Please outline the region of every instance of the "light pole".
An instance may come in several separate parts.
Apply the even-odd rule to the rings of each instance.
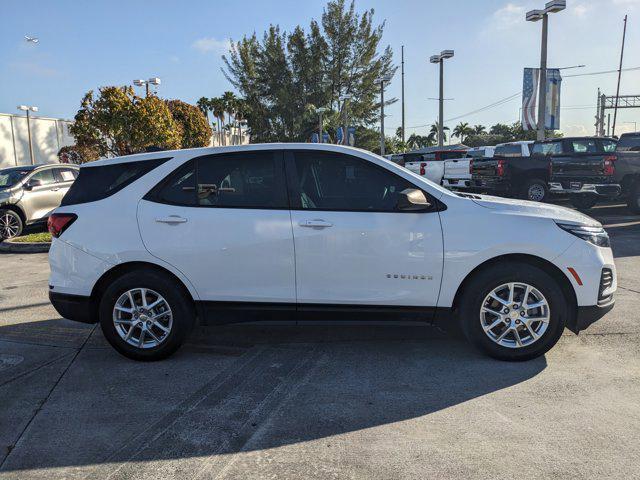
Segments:
[[[38,112],[38,107],[34,106],[20,105],[16,109],[26,112],[28,136],[30,159],[32,165],[35,164],[34,157],[32,142],[31,130],[30,125],[30,112]]]
[[[141,79],[137,79],[133,81],[134,85],[139,86],[144,86],[145,88],[145,96],[148,97],[149,95],[149,84],[153,85],[158,86],[161,84],[161,79],[157,77],[152,77],[151,79],[145,80]]]
[[[434,55],[430,57],[430,63],[439,64],[439,107],[438,130],[438,146],[442,148],[444,137],[444,122],[443,118],[444,104],[444,60],[454,57],[454,50],[444,50],[438,55]]]
[[[547,57],[548,21],[548,14],[563,11],[566,7],[566,0],[553,0],[546,3],[544,10],[532,10],[526,13],[526,21],[536,22],[542,19],[541,61],[540,59],[539,84],[539,92],[537,128],[537,138],[539,141],[544,140],[545,136],[546,89]]]
[[[381,110],[380,117],[380,156],[385,155],[385,144],[384,121],[385,116],[384,111],[384,84],[390,82],[392,77],[389,75],[375,79],[375,83],[380,83]]]
[[[318,126],[319,130],[319,138],[318,143],[323,143],[323,113],[329,109],[325,107],[318,107],[316,110],[319,116],[319,122]]]
[[[352,94],[344,94],[339,97],[339,100],[343,102],[342,104],[343,114],[343,134],[342,145],[348,145],[348,122],[347,101],[352,98]]]

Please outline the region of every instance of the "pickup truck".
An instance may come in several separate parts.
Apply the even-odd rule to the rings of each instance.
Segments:
[[[640,213],[640,132],[623,134],[618,141],[611,138],[590,138],[564,139],[562,145],[562,153],[552,154],[550,186],[550,191],[568,193],[573,205],[582,209],[592,208],[602,198],[626,198],[629,209],[635,213]]]
[[[474,159],[471,166],[472,178],[472,187],[477,191],[506,196],[519,197],[535,201],[542,201],[546,199],[548,194],[549,160],[546,156],[537,155],[531,156],[534,141],[520,141],[500,144],[496,146],[493,157],[487,158]]]
[[[482,146],[480,147],[474,147],[467,150],[465,155],[460,158],[448,159],[444,161],[444,173],[442,185],[451,189],[466,189],[470,188],[472,179],[471,168],[474,159],[487,158],[492,158],[495,150],[495,146]]]
[[[442,183],[444,172],[444,161],[448,159],[458,158],[464,155],[467,150],[438,150],[420,155],[420,157],[415,159],[405,157],[405,168],[430,180],[439,185]]]

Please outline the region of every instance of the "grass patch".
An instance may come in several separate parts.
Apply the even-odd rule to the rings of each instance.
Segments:
[[[51,243],[51,234],[47,232],[42,232],[40,233],[35,233],[13,238],[11,241],[14,242],[44,242]]]

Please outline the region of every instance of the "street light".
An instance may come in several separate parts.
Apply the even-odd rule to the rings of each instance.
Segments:
[[[385,116],[384,113],[384,84],[390,82],[392,77],[391,75],[385,75],[385,76],[375,79],[375,83],[380,85],[381,106],[380,121],[380,155],[385,155],[385,144],[384,121]]]
[[[439,64],[439,107],[438,130],[438,146],[443,147],[444,135],[443,114],[444,106],[444,60],[454,57],[454,50],[444,50],[438,55],[434,55],[430,57],[429,62],[435,64]]]
[[[19,110],[27,112],[26,113],[28,132],[28,137],[30,156],[31,165],[35,164],[34,157],[32,142],[31,130],[30,125],[30,112],[38,112],[38,107],[34,106],[20,105],[16,108]]]
[[[343,102],[342,106],[344,119],[343,122],[343,136],[342,145],[349,145],[348,138],[348,120],[347,105],[347,101],[352,98],[352,94],[344,94],[339,97],[339,100]]]
[[[546,3],[544,10],[532,10],[526,13],[526,21],[536,22],[540,20],[543,20],[542,29],[541,54],[539,81],[539,97],[537,127],[537,140],[544,140],[545,136],[545,122],[546,100],[546,80],[547,58],[548,17],[548,13],[556,13],[566,9],[566,0],[553,0]]]
[[[144,86],[145,88],[146,95],[148,98],[149,94],[149,84],[153,85],[158,86],[161,84],[161,79],[157,77],[153,77],[147,80],[139,79],[133,80],[134,85],[139,86]]]
[[[319,107],[315,109],[319,116],[319,125],[318,123],[319,131],[319,138],[318,143],[323,143],[323,125],[322,116],[324,112],[328,110],[328,108],[324,107]]]

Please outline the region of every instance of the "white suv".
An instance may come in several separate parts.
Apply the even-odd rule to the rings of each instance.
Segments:
[[[598,222],[573,210],[549,205],[480,196],[458,195],[369,152],[342,146],[303,144],[276,144],[160,152],[98,161],[82,166],[78,179],[48,222],[54,238],[50,253],[50,299],[62,317],[85,322],[100,322],[105,337],[120,353],[138,360],[156,360],[170,355],[180,346],[197,320],[202,324],[269,319],[317,319],[319,313],[332,319],[412,318],[432,322],[458,318],[468,339],[487,354],[501,359],[522,360],[540,356],[555,344],[566,326],[576,333],[611,309],[617,280],[608,236]]]

